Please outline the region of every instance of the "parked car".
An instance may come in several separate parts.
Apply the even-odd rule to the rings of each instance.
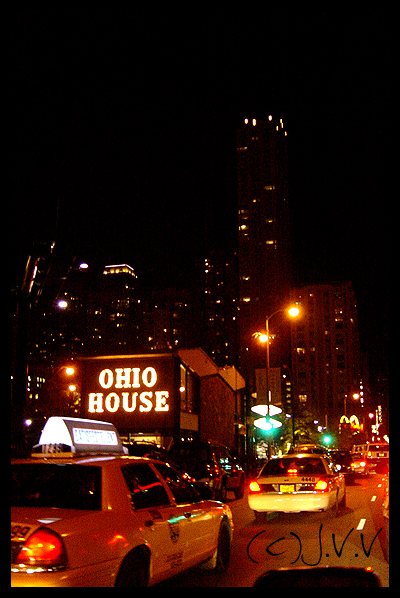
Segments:
[[[163,448],[157,444],[152,442],[144,441],[135,441],[131,442],[122,444],[127,450],[129,455],[132,456],[144,457],[154,459],[165,462],[168,461],[168,452]]]
[[[226,499],[228,490],[232,490],[237,498],[243,497],[245,485],[245,474],[242,468],[236,460],[232,456],[227,447],[214,442],[193,442],[188,441],[174,445],[170,451],[171,458],[178,468],[186,472],[198,482],[202,482],[210,488],[214,499],[225,501]]]

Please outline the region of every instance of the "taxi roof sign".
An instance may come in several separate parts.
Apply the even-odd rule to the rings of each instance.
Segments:
[[[77,456],[91,454],[116,454],[123,455],[127,453],[123,446],[117,431],[113,424],[102,421],[55,416],[48,419],[43,429],[40,437],[39,444],[34,446],[32,454],[33,457],[50,456],[54,457]]]

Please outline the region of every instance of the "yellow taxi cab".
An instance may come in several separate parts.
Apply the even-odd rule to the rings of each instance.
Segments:
[[[166,463],[150,459],[128,456],[113,425],[93,420],[53,417],[46,422],[39,442],[30,458],[11,460],[11,582],[13,586],[139,586],[152,585],[194,565],[202,564],[207,568],[224,569],[228,566],[233,529],[232,515],[228,505],[203,498],[201,489]]]
[[[256,517],[261,513],[274,512],[324,511],[334,507],[345,506],[346,496],[344,475],[335,471],[325,457],[320,454],[291,454],[269,460],[263,467],[256,479],[251,481],[249,485],[248,502]]]

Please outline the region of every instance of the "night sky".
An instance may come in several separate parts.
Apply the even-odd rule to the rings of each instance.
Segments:
[[[267,14],[243,7],[232,13],[187,15],[170,11],[142,14],[131,12],[17,12],[11,24],[11,162],[12,166],[11,205],[13,210],[11,258],[13,286],[20,280],[33,241],[56,241],[55,258],[67,262],[75,255],[91,264],[128,262],[144,280],[190,285],[196,260],[204,258],[206,251],[216,247],[236,247],[236,128],[246,118],[281,117],[288,132],[292,248],[295,284],[352,280],[358,299],[362,350],[369,352],[372,376],[388,374],[388,290],[389,268],[387,152],[390,123],[388,118],[390,63],[387,35],[389,17],[371,8],[364,12],[270,10]]]

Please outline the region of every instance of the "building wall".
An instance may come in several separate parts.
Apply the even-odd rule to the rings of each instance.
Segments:
[[[205,441],[214,440],[233,449],[235,440],[235,423],[234,419],[235,411],[235,393],[224,381],[219,375],[214,375],[201,378],[200,383],[200,396],[201,400],[200,411],[200,440]]]

